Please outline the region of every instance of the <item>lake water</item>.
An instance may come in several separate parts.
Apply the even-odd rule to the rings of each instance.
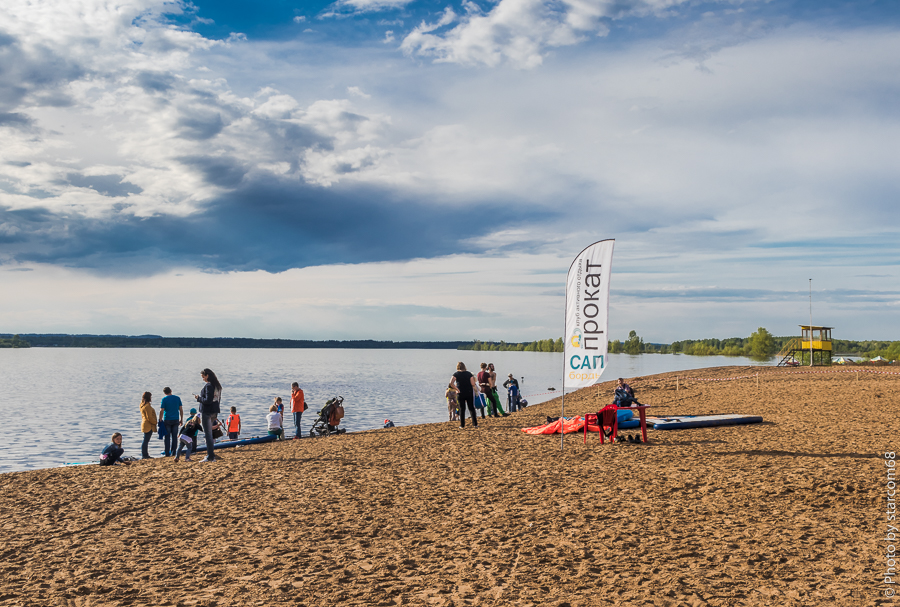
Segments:
[[[482,352],[443,350],[255,349],[114,349],[32,348],[28,349],[0,349],[0,413],[5,436],[0,449],[0,472],[52,467],[68,462],[96,460],[114,431],[122,432],[126,455],[139,456],[141,441],[139,403],[142,392],[151,391],[156,410],[167,385],[182,398],[186,410],[195,405],[190,393],[198,393],[203,385],[199,373],[205,366],[214,370],[223,385],[223,412],[235,405],[243,421],[242,438],[266,434],[265,414],[277,395],[289,405],[290,382],[299,381],[309,406],[302,423],[306,433],[326,400],[338,394],[344,397],[346,415],[341,425],[351,432],[382,427],[385,417],[400,425],[445,421],[448,417],[443,394],[458,361],[463,360],[470,370],[477,370],[479,362],[494,362],[501,383],[511,371],[520,380],[522,391],[532,405],[554,398],[547,388],[561,389],[562,353]],[[714,366],[760,364],[741,357],[708,357],[650,354],[635,356],[612,353],[603,380]],[[150,455],[157,456],[163,445],[153,434]],[[286,419],[286,435],[294,433]]]

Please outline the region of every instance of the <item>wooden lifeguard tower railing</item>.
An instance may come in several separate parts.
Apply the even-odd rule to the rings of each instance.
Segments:
[[[779,360],[778,366],[824,366],[831,365],[831,361],[833,349],[831,331],[834,327],[800,325],[802,334],[800,338],[793,338],[784,346],[777,356]]]

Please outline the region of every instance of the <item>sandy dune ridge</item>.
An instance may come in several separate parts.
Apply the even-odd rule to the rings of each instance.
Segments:
[[[565,453],[560,453],[559,436],[531,437],[519,431],[559,413],[559,399],[463,430],[448,422],[227,450],[218,464],[180,463],[160,458],[121,468],[77,467],[0,474],[0,605],[523,605],[729,605],[893,605],[884,595],[886,474],[883,452],[898,449],[900,375],[795,374],[772,368],[725,367],[644,377],[630,382],[655,414],[748,413],[765,417],[760,425],[650,433],[651,445],[601,445],[597,437],[567,436]],[[594,412],[611,399],[613,381],[566,396],[566,413]],[[689,376],[713,379],[742,375],[754,378],[719,382],[692,381]]]

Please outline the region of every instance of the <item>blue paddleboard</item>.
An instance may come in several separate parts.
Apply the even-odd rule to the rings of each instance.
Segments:
[[[647,424],[656,430],[666,430],[734,425],[761,423],[764,419],[760,416],[756,416],[737,414],[720,414],[718,415],[692,416],[663,416],[648,418]]]

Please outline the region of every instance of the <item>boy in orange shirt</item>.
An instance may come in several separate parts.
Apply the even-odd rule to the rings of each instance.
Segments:
[[[233,440],[238,438],[241,430],[241,420],[239,415],[236,411],[236,407],[232,406],[230,410],[231,411],[226,421],[226,427],[228,434],[228,438]]]
[[[307,409],[307,405],[305,403],[304,394],[297,382],[293,382],[291,388],[291,410],[293,417],[296,430],[295,439],[301,439],[301,421],[302,413]]]

